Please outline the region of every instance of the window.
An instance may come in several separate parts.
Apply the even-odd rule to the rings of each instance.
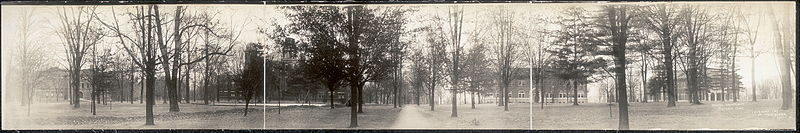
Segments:
[[[519,92],[518,97],[525,97],[525,93],[520,93]]]

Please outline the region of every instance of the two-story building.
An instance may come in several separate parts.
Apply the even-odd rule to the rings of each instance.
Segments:
[[[544,102],[551,103],[572,103],[574,100],[574,96],[577,96],[578,103],[587,103],[587,85],[581,84],[577,86],[577,94],[574,94],[573,86],[566,80],[553,77],[544,77],[542,81],[541,85],[536,85],[534,80],[534,85],[532,88],[533,93],[531,95],[531,80],[529,76],[529,68],[516,68],[517,75],[515,79],[511,81],[508,87],[509,103],[529,103],[531,96],[535,97],[533,101],[539,103],[544,96]],[[497,99],[503,95],[501,95],[501,87],[498,83],[491,87],[494,92],[484,93],[487,98]],[[490,101],[491,102],[495,102],[499,100]]]

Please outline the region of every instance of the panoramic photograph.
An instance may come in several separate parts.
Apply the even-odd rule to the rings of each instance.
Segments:
[[[532,3],[402,4],[140,4],[118,5],[36,5],[2,4],[2,28],[2,130],[153,129],[378,129],[393,130],[426,129],[595,130],[796,130],[796,2],[660,2]]]

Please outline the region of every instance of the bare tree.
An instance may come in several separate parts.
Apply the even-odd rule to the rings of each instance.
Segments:
[[[161,24],[162,19],[159,13],[154,14],[156,18],[156,22],[160,24],[156,26],[156,31],[160,40],[159,47],[161,53],[160,57],[161,63],[165,73],[165,81],[166,83],[170,106],[170,112],[179,112],[179,108],[178,103],[180,99],[178,97],[178,89],[180,68],[185,65],[193,64],[215,55],[226,55],[233,47],[241,32],[235,35],[232,33],[221,34],[217,33],[220,29],[210,22],[212,18],[206,18],[206,21],[186,21],[185,14],[186,9],[181,6],[177,6],[174,13],[173,26],[174,30],[172,35],[162,30],[162,26],[166,27]],[[217,49],[213,51],[210,51],[194,59],[188,59],[188,62],[182,62],[181,56],[186,43],[181,37],[186,36],[192,37],[194,35],[186,31],[193,28],[198,28],[215,36],[212,37],[221,38],[223,40],[229,42],[220,47],[228,47],[225,49]],[[162,40],[169,38],[171,35],[174,42],[170,44]]]
[[[752,101],[757,101],[755,77],[756,76],[755,71],[755,59],[758,55],[755,49],[756,41],[761,23],[762,15],[755,15],[759,17],[754,20],[750,18],[757,13],[762,13],[755,11],[751,14],[746,15],[739,11],[736,17],[739,18],[744,27],[742,30],[747,39],[747,43],[750,45],[749,54],[751,61],[750,65],[751,81],[752,97]],[[755,21],[755,25],[751,24]]]
[[[460,77],[460,69],[462,69],[459,63],[460,62],[459,57],[461,57],[461,51],[462,47],[460,43],[461,43],[461,34],[463,25],[463,21],[464,13],[463,7],[452,7],[456,9],[448,9],[448,19],[450,30],[451,44],[452,54],[451,59],[452,57],[452,69],[450,74],[451,76],[451,87],[452,101],[452,106],[451,117],[458,117],[457,108],[457,96],[459,89],[459,84],[462,77]]]
[[[628,112],[628,100],[626,84],[626,70],[627,66],[626,51],[626,47],[631,39],[630,34],[633,26],[632,24],[634,17],[637,15],[636,10],[637,6],[621,5],[609,5],[604,7],[600,18],[601,22],[600,27],[610,33],[611,50],[611,54],[614,60],[614,68],[616,83],[615,85],[617,93],[617,101],[619,105],[619,129],[624,130],[629,129]]]
[[[774,35],[774,39],[775,39],[773,48],[777,51],[777,55],[780,56],[777,60],[778,64],[778,68],[780,72],[781,93],[782,103],[780,109],[785,110],[792,109],[793,95],[795,91],[792,90],[791,71],[790,69],[793,67],[792,60],[792,49],[790,48],[795,48],[795,28],[791,28],[795,21],[794,19],[791,19],[793,15],[791,12],[782,12],[788,9],[792,9],[791,7],[785,6],[778,6],[770,10],[770,16],[775,23],[773,27],[775,30]]]
[[[60,8],[58,15],[60,19],[60,27],[57,32],[60,36],[63,42],[64,48],[68,55],[67,60],[71,72],[69,73],[73,90],[73,97],[74,108],[80,108],[80,87],[81,69],[85,62],[84,60],[85,56],[90,48],[100,42],[100,41],[104,36],[104,34],[96,24],[94,17],[89,16],[95,11],[96,7],[77,7],[67,8]]]
[[[159,45],[163,44],[164,40],[160,30],[162,18],[154,14],[160,14],[157,5],[149,5],[147,6],[138,6],[133,8],[133,11],[126,13],[129,16],[134,33],[123,33],[114,9],[112,8],[113,23],[109,23],[101,21],[100,22],[107,27],[114,33],[113,36],[119,39],[118,41],[136,65],[143,71],[145,82],[146,107],[145,111],[146,119],[145,125],[154,125],[153,114],[153,107],[155,100],[154,96],[156,65],[163,63],[165,62],[159,59],[158,50]]]
[[[677,40],[682,33],[677,29],[680,28],[678,17],[679,12],[677,11],[675,6],[670,6],[666,4],[658,4],[660,5],[647,6],[639,9],[643,9],[643,14],[642,16],[644,20],[645,28],[650,30],[658,35],[658,39],[657,43],[659,43],[658,48],[662,57],[662,61],[659,62],[665,67],[663,70],[666,74],[666,80],[667,86],[666,88],[668,100],[667,107],[674,107],[677,100],[677,89],[675,83],[674,62],[676,58],[674,49],[677,47]]]
[[[436,89],[437,83],[444,80],[445,76],[448,72],[443,70],[445,65],[449,63],[447,59],[446,46],[447,38],[441,35],[445,34],[441,19],[436,16],[429,22],[429,26],[422,29],[425,31],[425,40],[428,45],[427,58],[424,59],[424,64],[427,69],[419,72],[425,72],[427,76],[425,77],[426,81],[425,84],[429,89],[429,98],[428,98],[431,109],[431,111],[435,111],[436,99],[435,101]]]
[[[20,96],[18,99],[21,105],[25,105],[27,108],[27,115],[30,116],[30,111],[33,100],[35,89],[41,88],[40,82],[44,80],[43,76],[48,76],[39,74],[48,66],[49,59],[47,55],[46,46],[42,42],[31,40],[40,36],[34,36],[37,32],[32,30],[36,24],[33,20],[34,9],[23,9],[19,20],[20,28],[18,43],[14,46],[15,51],[10,51],[13,53],[12,60],[11,75],[22,76],[13,81],[19,90],[14,90],[20,92],[15,96]]]
[[[708,13],[707,9],[702,9],[699,7],[693,6],[689,6],[682,9],[681,21],[683,26],[681,29],[684,33],[683,43],[686,49],[687,54],[683,55],[686,59],[685,63],[686,67],[687,84],[689,92],[690,102],[693,104],[701,104],[699,98],[701,79],[700,79],[706,67],[707,61],[711,56],[713,47],[712,46],[712,38],[715,33],[712,28],[712,21],[718,18]]]
[[[156,53],[156,45],[153,25],[154,21],[153,17],[155,5],[151,5],[149,6],[143,6],[135,7],[134,11],[127,14],[135,24],[134,33],[130,35],[122,33],[119,25],[119,21],[116,17],[116,14],[112,8],[112,12],[114,17],[114,25],[103,23],[108,27],[109,27],[118,34],[116,35],[126,52],[130,55],[134,62],[143,72],[145,82],[144,82],[146,90],[144,90],[146,97],[146,121],[145,125],[154,125],[153,114],[153,107],[155,100],[154,93],[155,77],[155,73],[158,57]]]
[[[412,89],[413,87],[414,102],[418,107],[421,103],[421,95],[427,94],[427,91],[424,91],[420,88],[424,88],[428,77],[427,69],[425,67],[425,62],[426,60],[424,54],[424,48],[411,48],[414,50],[411,52],[410,59],[411,64],[410,69],[410,79],[409,79]]]
[[[508,92],[508,88],[509,84],[513,81],[516,76],[513,66],[516,61],[520,56],[517,56],[517,52],[518,43],[512,41],[516,36],[518,32],[513,30],[515,29],[513,22],[514,22],[514,17],[509,9],[503,8],[499,8],[493,13],[494,18],[494,22],[493,22],[496,26],[497,33],[496,44],[494,48],[495,60],[497,71],[499,86],[501,86],[502,99],[502,106],[504,106],[504,111],[508,111],[508,103],[509,99]]]
[[[732,94],[733,101],[737,103],[738,97],[738,93],[740,90],[739,81],[739,77],[735,70],[737,70],[736,63],[736,58],[739,52],[740,42],[739,36],[741,35],[741,30],[738,23],[736,23],[741,21],[735,21],[736,13],[740,11],[734,8],[729,8],[731,9],[725,10],[728,12],[720,14],[721,18],[717,23],[715,27],[722,32],[716,38],[717,45],[719,50],[716,54],[721,63],[720,64],[722,69],[730,69],[722,71],[723,72],[731,73],[729,75],[719,76],[722,78],[719,86],[721,89],[723,102],[726,100],[726,91],[733,91],[728,93]],[[724,79],[729,78],[731,79]]]

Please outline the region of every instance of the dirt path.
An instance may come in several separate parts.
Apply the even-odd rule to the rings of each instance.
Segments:
[[[424,129],[436,128],[436,126],[431,124],[433,124],[429,119],[422,116],[418,109],[418,108],[407,106],[406,106],[402,108],[402,109],[399,113],[397,118],[393,124],[391,128],[394,129],[413,129],[426,128]]]

